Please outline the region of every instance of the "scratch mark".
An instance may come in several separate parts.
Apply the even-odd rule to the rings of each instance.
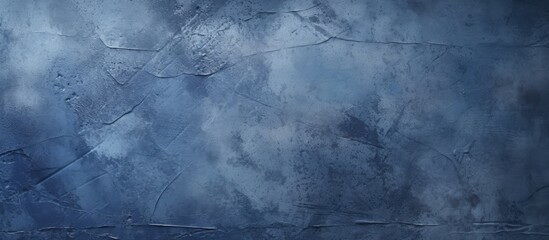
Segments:
[[[70,35],[58,33],[45,31],[32,31],[28,33],[37,34],[43,34],[55,36],[67,38],[88,38],[91,36],[74,35]]]
[[[137,48],[118,46],[113,46],[109,45],[102,39],[100,35],[96,33],[95,36],[77,35],[68,35],[59,33],[44,31],[32,31],[29,33],[38,34],[45,34],[50,35],[67,38],[82,38],[87,39],[94,38],[96,37],[102,44],[104,46],[109,49],[120,50],[124,50],[142,52],[157,52],[161,50],[162,49],[153,49],[141,48]]]
[[[44,203],[51,204],[63,209],[66,209],[85,214],[91,214],[91,213],[84,210],[80,208],[73,207],[61,204],[66,202],[55,202],[55,200],[52,201],[44,201],[32,202],[35,203]]]
[[[270,105],[258,100],[247,95],[239,92],[235,90],[234,91],[235,93],[240,96],[252,101],[269,108],[277,109],[279,108],[276,108]]]
[[[314,225],[309,225],[304,228],[304,229],[308,229],[312,228],[314,229],[329,228],[345,226],[349,226],[345,224],[316,224]]]
[[[17,149],[9,150],[0,154],[0,158],[5,156],[8,155],[20,155],[27,158],[32,159],[28,154],[26,154],[22,147]]]
[[[429,65],[431,66],[439,59],[446,54],[447,54],[450,48],[451,47],[446,47],[445,50],[438,55],[432,60],[431,59],[431,63]]]
[[[118,85],[123,86],[125,85],[125,83],[119,82],[119,80],[112,75],[107,69],[106,71],[109,77],[117,83]]]
[[[203,226],[185,225],[166,224],[154,223],[150,223],[148,224],[135,224],[130,226],[134,226],[141,227],[148,226],[152,227],[171,228],[176,228],[189,229],[206,230],[210,230],[210,231],[214,230],[218,230],[218,228],[214,227]]]
[[[110,49],[123,50],[133,51],[144,52],[157,52],[160,50],[156,49],[136,48],[117,46],[112,46],[107,44],[101,37],[102,36],[98,36],[98,38],[102,44],[106,47]]]
[[[339,137],[352,141],[360,143],[366,145],[375,147],[380,149],[384,149],[384,147],[382,145],[366,141],[362,140],[356,138],[348,137],[339,136]]]
[[[101,229],[105,229],[116,228],[116,226],[112,225],[102,225],[100,226],[79,227],[46,227],[38,229],[37,231],[48,231],[65,230],[72,230],[79,229],[84,230]]]

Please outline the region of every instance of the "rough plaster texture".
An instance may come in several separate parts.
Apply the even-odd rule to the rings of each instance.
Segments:
[[[549,1],[368,0],[238,1],[183,1],[0,0],[0,239],[469,239],[548,239],[549,229]]]

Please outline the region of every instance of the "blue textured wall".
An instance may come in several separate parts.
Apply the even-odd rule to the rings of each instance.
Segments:
[[[240,1],[188,1],[0,0],[0,239],[468,239],[547,239],[549,232],[549,1],[366,0]]]

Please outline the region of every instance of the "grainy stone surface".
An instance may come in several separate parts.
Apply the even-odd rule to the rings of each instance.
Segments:
[[[183,1],[0,0],[0,239],[468,239],[547,239],[549,232],[549,5],[547,1],[368,0],[238,1]]]

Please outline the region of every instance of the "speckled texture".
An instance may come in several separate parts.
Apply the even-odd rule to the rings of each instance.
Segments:
[[[0,239],[458,239],[548,239],[549,230],[549,1],[404,0],[394,1],[309,0],[297,1],[184,1],[0,0]]]

